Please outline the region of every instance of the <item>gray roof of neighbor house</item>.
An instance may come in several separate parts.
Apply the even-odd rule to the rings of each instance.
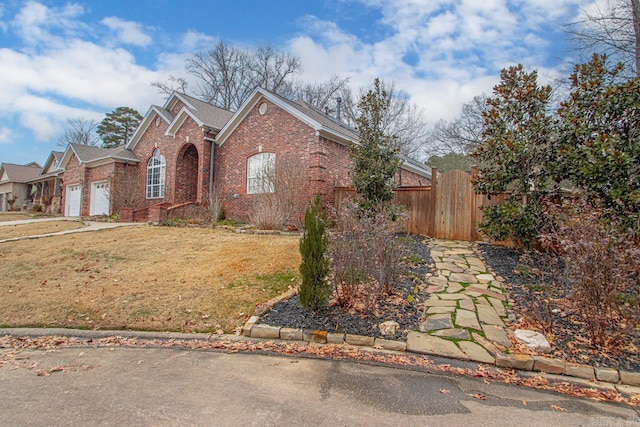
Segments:
[[[110,159],[137,162],[139,162],[139,160],[132,151],[122,146],[111,148],[105,148],[72,143],[69,147],[67,151],[70,149],[75,153],[79,161],[84,164]]]
[[[176,94],[180,97],[182,97],[195,108],[191,108],[187,107],[201,122],[210,127],[219,130],[225,125],[234,114],[230,111],[217,107],[193,97],[183,94]]]
[[[8,163],[3,163],[0,165],[0,169],[3,169],[8,177],[10,182],[24,183],[36,177],[40,174],[42,168],[38,163],[32,162],[26,165],[20,165]]]

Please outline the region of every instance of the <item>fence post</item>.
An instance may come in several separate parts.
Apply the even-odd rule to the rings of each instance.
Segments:
[[[430,209],[429,218],[431,222],[431,227],[432,233],[434,238],[437,238],[436,231],[436,212],[437,212],[436,208],[437,194],[437,174],[438,176],[437,168],[432,168],[431,173],[432,174],[431,181],[431,194]]]
[[[477,211],[476,213],[477,207],[477,200],[478,196],[472,188],[472,193],[471,200],[472,204],[471,209],[470,225],[471,229],[470,236],[473,241],[477,241]],[[471,180],[470,182],[473,188],[473,184],[477,178],[478,174],[478,170],[476,166],[471,166]]]

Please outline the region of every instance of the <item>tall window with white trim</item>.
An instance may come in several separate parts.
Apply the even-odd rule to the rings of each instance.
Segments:
[[[274,153],[259,153],[253,156],[252,156],[247,159],[247,194],[252,194],[274,192],[275,155]]]
[[[157,148],[147,165],[146,190],[146,199],[160,198],[164,198],[165,192],[165,184],[166,162],[165,158]]]

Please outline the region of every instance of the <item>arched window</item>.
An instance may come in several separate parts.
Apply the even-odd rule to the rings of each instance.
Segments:
[[[164,157],[157,148],[147,165],[146,188],[146,199],[159,198],[164,198],[165,192],[165,183],[166,161]]]
[[[260,153],[248,158],[247,163],[247,194],[265,193],[274,191],[275,153]]]

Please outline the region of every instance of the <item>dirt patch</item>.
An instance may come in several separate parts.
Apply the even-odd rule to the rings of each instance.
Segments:
[[[28,236],[33,236],[46,234],[69,230],[81,228],[85,227],[86,225],[79,221],[70,221],[62,220],[60,221],[55,221],[39,222],[28,224],[22,224],[6,225],[0,226],[0,240]]]
[[[516,314],[518,321],[515,327],[536,330],[551,338],[553,350],[552,356],[567,361],[605,367],[610,367],[633,371],[640,371],[640,325],[625,336],[623,345],[610,349],[598,349],[591,345],[578,313],[576,303],[571,297],[571,292],[563,277],[563,267],[561,263],[535,252],[528,253],[515,249],[494,246],[487,244],[479,244],[478,248],[485,262],[496,274],[505,278],[505,287],[515,303],[511,310]]]
[[[422,304],[428,297],[426,290],[426,274],[433,270],[428,266],[432,264],[426,238],[418,236],[412,236],[404,240],[408,253],[407,260],[404,264],[406,271],[397,284],[394,292],[379,303],[373,313],[365,314],[342,309],[334,304],[312,315],[302,307],[296,295],[276,305],[261,318],[260,322],[271,325],[284,327],[321,330],[331,332],[355,334],[397,340],[405,340],[408,332],[418,330],[423,318],[424,308]],[[400,327],[397,333],[391,336],[382,336],[378,327],[379,323],[390,320],[398,322]]]
[[[3,307],[0,313],[0,325],[15,327],[57,327],[170,331],[233,332],[254,309],[255,305],[276,296],[299,282],[297,271],[300,261],[297,237],[279,236],[242,235],[220,230],[141,226],[59,236],[43,239],[10,242],[0,245],[0,293]]]

